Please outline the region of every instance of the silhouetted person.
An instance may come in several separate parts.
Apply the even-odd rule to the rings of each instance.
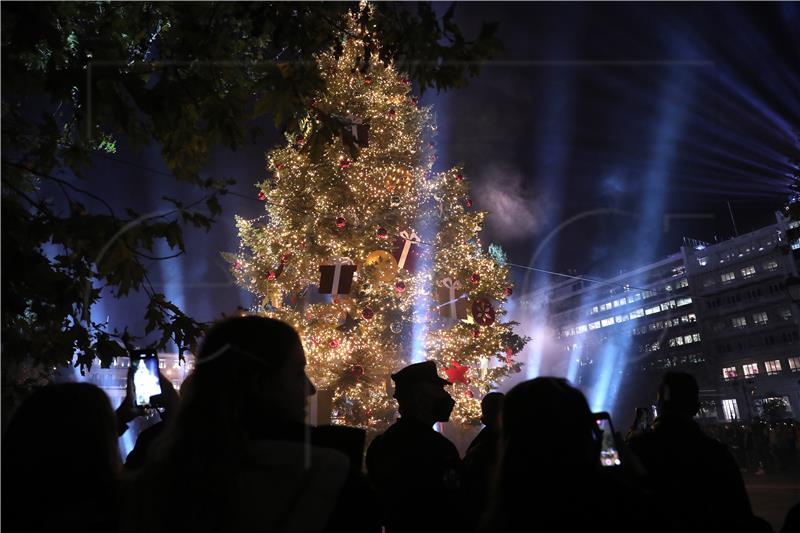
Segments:
[[[186,390],[176,417],[158,443],[149,463],[135,476],[126,499],[127,503],[123,531],[157,532],[162,531],[235,531],[322,532],[333,512],[349,472],[349,462],[342,452],[311,445],[309,427],[304,424],[307,397],[316,392],[305,372],[306,359],[296,331],[285,323],[265,317],[245,316],[225,320],[212,327],[200,348],[190,387]],[[171,502],[181,502],[177,508]]]
[[[504,394],[499,392],[489,392],[481,401],[481,422],[484,426],[467,448],[467,452],[479,444],[494,440],[499,434],[501,421],[503,400],[504,400]]]
[[[651,431],[630,440],[629,447],[640,459],[647,472],[647,482],[657,499],[663,515],[672,531],[691,532],[725,532],[750,531],[754,523],[750,504],[738,466],[726,446],[704,434],[693,418],[699,408],[699,392],[696,380],[689,374],[677,372],[666,373],[658,390],[658,416]]]
[[[66,383],[47,386],[37,391],[22,404],[14,415],[2,440],[2,532],[50,532],[54,531],[103,532],[116,530],[118,479],[120,463],[114,414],[108,398],[100,388],[87,383]]]
[[[609,471],[616,468],[603,468],[600,462],[601,435],[583,394],[561,378],[542,377],[518,384],[507,394],[503,405],[501,455],[488,512],[484,516],[481,530],[486,532],[563,531],[658,531],[658,525],[647,523],[647,507],[641,495]]]
[[[461,462],[456,448],[448,439],[433,430],[434,423],[448,421],[455,402],[443,387],[450,383],[438,376],[436,366],[433,360],[409,365],[392,376],[395,386],[395,397],[398,402],[400,417],[386,432],[374,439],[368,450],[366,460],[369,478],[377,489],[387,533],[435,531],[439,532],[462,531],[460,519],[465,502],[460,498]]]
[[[485,426],[470,444],[463,461],[464,465],[464,472],[463,481],[465,500],[471,502],[475,516],[480,516],[486,508],[493,475],[496,467],[500,440],[502,409],[504,394],[497,392],[493,392],[485,395],[481,402],[481,421]],[[474,527],[478,524],[473,522]]]

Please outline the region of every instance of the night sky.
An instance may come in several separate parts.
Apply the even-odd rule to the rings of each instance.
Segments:
[[[731,237],[734,231],[726,202],[730,201],[739,233],[771,223],[788,190],[788,162],[800,124],[800,4],[593,4],[463,3],[457,7],[457,19],[467,36],[474,35],[481,21],[498,21],[505,51],[464,89],[440,94],[426,92],[420,104],[433,105],[439,126],[437,170],[463,163],[472,182],[475,207],[492,212],[482,241],[502,244],[513,263],[607,277],[677,251],[684,236],[711,242]],[[257,143],[234,152],[218,150],[207,173],[237,179],[236,196],[224,197],[222,219],[210,233],[189,229],[186,255],[170,262],[153,263],[153,278],[166,294],[198,319],[207,320],[253,302],[250,296],[233,285],[219,253],[239,248],[232,216],[254,217],[263,213],[254,184],[263,177],[263,155],[281,136],[269,130]],[[131,206],[143,213],[167,208],[161,196],[180,196],[188,201],[200,196],[169,178],[157,148],[134,150],[122,144],[112,160],[99,155],[89,181],[116,206]],[[141,331],[144,300],[133,297],[119,303],[109,299],[97,306],[97,315],[109,315],[113,324]],[[516,268],[512,275],[529,289],[547,280]],[[554,233],[556,227],[576,217],[576,221]]]

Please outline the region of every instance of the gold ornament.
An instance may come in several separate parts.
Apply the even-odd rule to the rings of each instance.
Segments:
[[[376,250],[368,254],[364,264],[365,268],[368,268],[372,279],[383,282],[392,282],[396,276],[398,267],[397,262],[390,252],[383,250]]]

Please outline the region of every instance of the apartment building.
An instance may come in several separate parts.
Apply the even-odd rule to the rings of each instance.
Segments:
[[[747,419],[764,415],[764,407],[780,403],[786,416],[800,416],[800,309],[787,290],[787,280],[797,275],[800,243],[787,243],[786,234],[790,222],[777,212],[775,224],[715,245],[694,242],[665,258],[604,281],[570,280],[552,284],[538,293],[537,298],[567,362],[566,376],[585,391],[594,407],[610,408],[626,421],[634,407],[653,404],[658,381],[666,370],[682,370],[694,374],[701,386],[701,418],[721,420]]]

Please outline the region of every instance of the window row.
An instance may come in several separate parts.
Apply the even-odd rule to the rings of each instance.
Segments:
[[[782,372],[783,367],[780,359],[767,361],[763,364],[767,375],[776,375]],[[754,376],[760,374],[760,366],[756,361],[751,363],[746,363],[742,365],[742,374],[745,378]],[[740,375],[736,366],[730,366],[722,369],[722,373],[723,377],[726,381],[738,378]],[[787,357],[788,368],[790,372],[800,372],[800,357]]]
[[[632,336],[641,335],[650,332],[677,326],[696,322],[696,317],[695,313],[690,313],[682,316],[664,320],[655,321],[645,325],[637,327],[632,330]]]
[[[793,344],[800,341],[800,332],[796,331],[783,331],[780,336],[780,340],[776,341],[777,334],[771,334],[760,337],[760,343],[756,336],[751,335],[744,339],[736,342],[722,343],[716,345],[717,353],[728,353],[734,351],[741,351],[748,348],[756,348],[760,346],[772,346],[777,343],[786,344]]]
[[[718,297],[714,299],[708,298],[706,301],[707,308],[712,309],[724,304],[730,305],[745,301],[749,301],[754,299],[758,299],[763,296],[763,290],[758,286],[757,288],[750,289],[727,295],[726,297]],[[780,283],[775,283],[765,287],[768,291],[769,295],[785,294],[785,290]]]
[[[664,302],[660,304],[647,308],[640,308],[630,312],[583,324],[568,328],[566,327],[561,329],[561,337],[569,337],[575,335],[582,334],[588,331],[607,327],[613,324],[619,324],[630,320],[634,320],[642,317],[646,315],[651,315],[679,307],[689,305],[693,302],[691,297],[683,297]]]

